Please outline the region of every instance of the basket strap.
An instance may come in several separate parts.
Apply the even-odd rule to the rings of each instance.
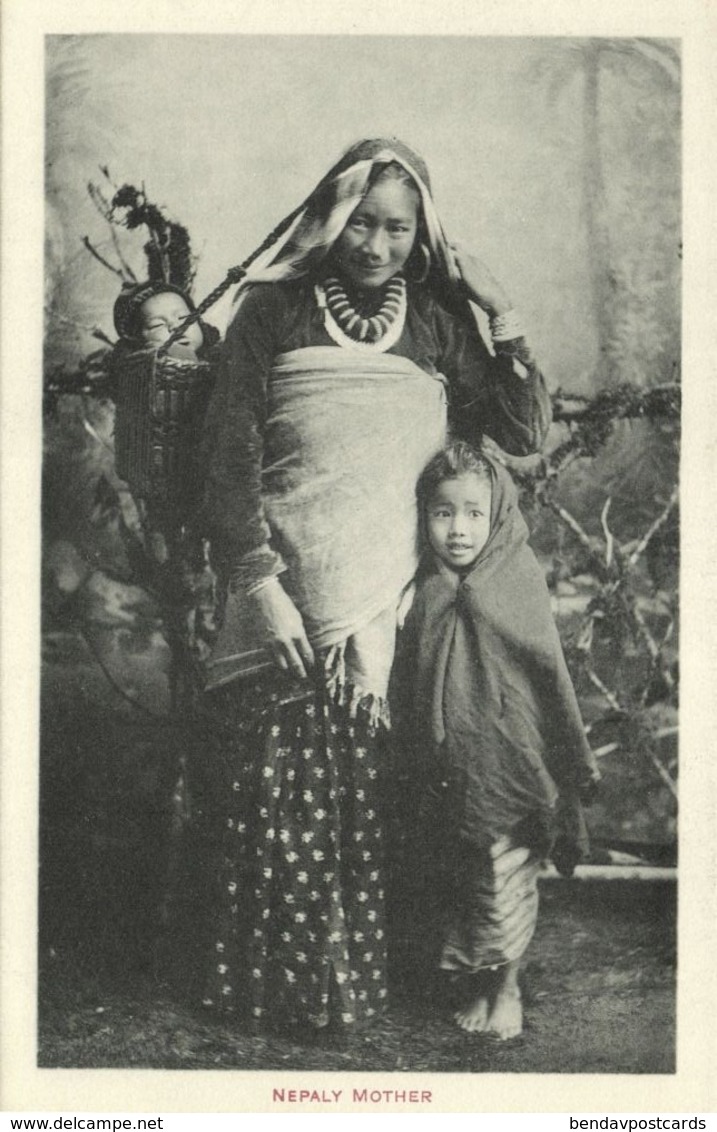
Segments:
[[[297,208],[281,221],[278,225],[243,263],[229,269],[225,278],[184,320],[171,334],[167,340],[158,350],[158,356],[163,355],[184,333],[188,326],[199,320],[206,311],[219,300],[231,286],[241,282],[254,260],[279,239],[305,207],[308,201],[303,201]]]

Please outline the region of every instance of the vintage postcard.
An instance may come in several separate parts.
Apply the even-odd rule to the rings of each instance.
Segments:
[[[711,753],[714,656],[712,308],[714,13],[694,1],[632,5],[405,3],[190,4],[161,0],[149,6],[9,0],[3,7],[2,386],[2,1055],[0,1107],[27,1112],[700,1113],[714,1112],[715,774]]]

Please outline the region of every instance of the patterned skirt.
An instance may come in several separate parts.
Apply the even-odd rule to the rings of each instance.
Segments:
[[[262,1024],[273,1019],[322,1027],[331,1022],[349,1026],[375,1015],[387,1002],[383,812],[387,781],[385,733],[372,727],[367,710],[359,705],[354,717],[320,686],[310,692],[271,676],[256,682],[230,685],[204,696],[200,721],[202,740],[195,760],[193,790],[198,822],[204,830],[205,878],[210,886],[208,942],[203,998],[206,1005]]]

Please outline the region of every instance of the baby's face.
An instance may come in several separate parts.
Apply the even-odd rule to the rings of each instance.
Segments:
[[[180,325],[190,312],[187,304],[181,295],[171,292],[162,292],[146,300],[142,305],[140,315],[140,333],[142,341],[148,346],[159,347],[167,340],[176,327]],[[196,354],[203,344],[203,332],[198,322],[193,322],[183,333],[176,344],[186,352]]]
[[[426,510],[426,527],[431,546],[444,563],[454,570],[463,570],[472,565],[487,542],[490,531],[491,489],[490,481],[473,473],[468,473],[458,477],[442,480],[428,502]]]

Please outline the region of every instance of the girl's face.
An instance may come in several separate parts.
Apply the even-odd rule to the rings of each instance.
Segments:
[[[189,307],[181,296],[173,292],[162,292],[146,300],[142,305],[140,315],[140,336],[145,345],[157,347],[166,342],[172,332],[189,315]],[[198,322],[194,322],[184,332],[176,344],[188,351],[195,353],[202,347],[204,339],[202,330]]]
[[[426,524],[429,541],[433,549],[445,564],[455,570],[462,570],[472,565],[487,542],[490,531],[491,485],[488,479],[471,472],[458,477],[443,480],[438,485],[426,508]]]
[[[335,255],[346,278],[358,289],[367,290],[381,287],[403,268],[412,250],[418,227],[419,196],[417,190],[402,181],[387,178],[377,181],[354,211],[334,247]]]

